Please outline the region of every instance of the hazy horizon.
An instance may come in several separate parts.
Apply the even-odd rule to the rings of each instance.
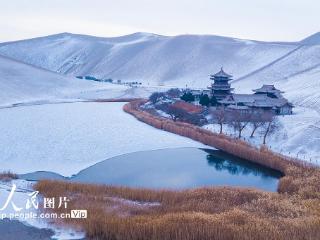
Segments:
[[[276,0],[262,0],[258,2],[250,0],[244,0],[240,2],[236,0],[219,1],[215,0],[200,0],[196,2],[191,0],[177,0],[173,1],[167,0],[158,1],[140,0],[133,1],[125,0],[112,1],[94,0],[57,0],[53,1],[45,0],[0,0],[1,5],[0,12],[0,42],[13,41],[51,35],[66,32],[104,37],[120,36],[138,32],[145,32],[168,36],[188,34],[203,35],[214,35],[262,41],[279,41],[294,42],[299,41],[319,31],[320,16],[317,11],[320,7],[320,3],[309,0],[302,1],[296,0],[284,0],[280,2]]]

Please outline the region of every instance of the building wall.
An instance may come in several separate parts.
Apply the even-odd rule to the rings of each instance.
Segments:
[[[284,106],[279,109],[279,114],[284,115],[288,115],[292,114],[292,108],[288,106]]]

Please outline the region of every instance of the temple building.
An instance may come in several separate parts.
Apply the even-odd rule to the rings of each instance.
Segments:
[[[247,111],[258,110],[268,111],[272,111],[276,114],[281,115],[288,115],[292,114],[293,105],[286,99],[282,95],[283,92],[277,89],[276,89],[274,85],[263,85],[261,88],[253,90],[254,94],[238,94],[232,93],[234,89],[232,88],[229,82],[232,78],[232,76],[224,72],[222,68],[219,72],[213,75],[209,78],[214,81],[209,89],[211,90],[211,97],[213,96],[217,99],[218,103],[222,105],[231,110]]]
[[[232,76],[224,72],[223,68],[221,68],[221,70],[217,73],[213,75],[210,76],[210,79],[214,81],[210,88],[208,89],[211,89],[211,92],[214,97],[218,100],[222,100],[228,96],[232,94],[231,93],[233,90],[229,82],[230,81],[232,80]]]

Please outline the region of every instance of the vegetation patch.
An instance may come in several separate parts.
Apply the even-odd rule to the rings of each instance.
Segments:
[[[138,100],[124,105],[124,110],[133,115],[138,119],[155,127],[194,139],[232,154],[280,171],[285,175],[280,179],[277,193],[266,192],[252,189],[225,187],[200,188],[181,191],[138,189],[100,185],[83,184],[44,180],[37,183],[35,188],[47,197],[54,197],[67,196],[71,199],[68,209],[88,209],[88,219],[63,219],[63,223],[82,228],[86,233],[88,239],[180,239],[188,240],[203,239],[241,239],[245,240],[258,239],[320,239],[320,170],[316,167],[301,161],[277,154],[264,147],[258,149],[239,139],[234,139],[224,135],[211,132],[189,124],[158,117],[139,108],[146,101]],[[55,209],[55,211],[65,211],[62,209]]]
[[[82,228],[86,233],[88,239],[187,239],[311,239],[320,239],[320,206],[319,196],[304,194],[300,184],[294,183],[295,192],[291,193],[273,193],[260,191],[252,189],[240,189],[228,187],[203,188],[181,191],[153,190],[73,183],[43,180],[37,183],[36,189],[47,197],[67,196],[71,199],[68,209],[88,209],[88,219],[63,219],[63,223],[78,228]],[[285,190],[290,185],[282,185],[281,191]],[[319,172],[316,179],[320,179]],[[65,211],[64,209],[54,211]],[[137,202],[142,204],[133,204]]]

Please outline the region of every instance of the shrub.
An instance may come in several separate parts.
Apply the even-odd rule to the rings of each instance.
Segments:
[[[161,99],[165,97],[165,94],[161,92],[155,92],[151,94],[149,98],[150,102],[154,103],[153,104],[157,103]]]
[[[173,89],[169,89],[166,93],[166,95],[170,98],[178,98],[180,97],[182,93],[180,89],[176,88],[171,88]]]
[[[181,100],[185,101],[186,102],[191,102],[195,101],[195,96],[190,92],[186,92],[181,96]]]
[[[200,96],[200,100],[199,103],[203,106],[209,106],[210,104],[210,99],[207,94],[203,94]]]

